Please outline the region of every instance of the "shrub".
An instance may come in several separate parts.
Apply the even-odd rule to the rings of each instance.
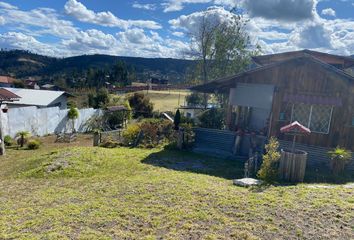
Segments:
[[[38,140],[32,139],[30,140],[29,140],[27,144],[27,148],[31,150],[39,149],[40,145],[40,142]]]
[[[181,120],[181,116],[180,111],[178,108],[174,117],[174,120],[175,130],[178,130],[179,128],[179,127]]]
[[[148,97],[142,93],[135,93],[128,98],[129,104],[134,111],[133,117],[136,118],[142,117],[147,118],[152,117],[153,113],[153,105]]]
[[[78,109],[74,107],[70,107],[70,108],[67,115],[69,120],[71,120],[72,128],[72,132],[75,132],[75,120],[79,117],[79,113]]]
[[[223,129],[225,125],[224,120],[224,111],[223,109],[211,108],[203,113],[199,118],[200,124],[201,127],[206,128],[219,129]]]
[[[115,141],[114,140],[109,138],[110,139],[107,139],[99,145],[101,146],[99,147],[110,148],[114,148],[119,146],[119,143]]]
[[[132,124],[128,126],[126,130],[124,130],[122,135],[124,140],[123,139],[124,145],[125,145],[129,146],[133,144],[138,136],[138,135],[140,131],[140,126],[137,124]]]
[[[31,137],[30,136],[30,132],[26,131],[21,131],[17,133],[16,136],[17,138],[18,136],[17,142],[19,146],[20,144],[20,147],[23,147],[27,141],[27,138]]]
[[[273,137],[271,137],[268,144],[265,146],[266,152],[263,156],[263,162],[259,171],[258,172],[258,177],[263,180],[267,182],[272,182],[276,181],[278,177],[278,173],[279,161],[281,156],[279,151],[278,150],[279,146],[279,142]]]
[[[195,134],[193,130],[193,126],[192,124],[184,123],[179,126],[184,130],[183,148],[187,149],[191,149],[193,147]]]
[[[100,88],[96,93],[95,95],[91,94],[88,94],[88,105],[91,107],[95,108],[95,109],[106,106],[109,102],[109,93],[107,89],[105,88]]]
[[[186,101],[188,106],[203,106],[205,103],[205,98],[203,93],[199,93],[193,92],[193,93],[189,95],[186,97]]]
[[[14,140],[10,137],[12,136],[6,135],[4,138],[4,144],[7,146],[12,146],[14,142]]]
[[[143,134],[140,140],[139,144],[145,147],[154,147],[158,145],[163,142],[167,142],[171,140],[173,135],[173,128],[174,126],[172,122],[168,120],[152,119],[144,119],[142,122],[134,124],[129,125],[127,129],[123,132],[124,144],[127,145],[132,145],[136,140],[140,132]]]
[[[150,147],[159,145],[160,143],[169,141],[173,135],[173,131],[174,125],[171,121],[167,120],[153,119],[145,119],[141,122],[140,126],[140,130],[141,129],[143,133],[143,137],[141,143],[142,145],[146,146],[150,146]]]
[[[328,153],[330,157],[330,165],[331,169],[334,174],[338,174],[344,171],[346,165],[348,164],[352,157],[352,153],[348,150],[344,149],[345,148],[336,147],[333,151],[329,151]]]

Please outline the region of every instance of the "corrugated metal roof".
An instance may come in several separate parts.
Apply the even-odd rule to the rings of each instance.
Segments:
[[[28,89],[16,88],[3,88],[21,97],[16,103],[17,104],[22,105],[43,106],[47,106],[51,104],[56,99],[66,93],[62,91],[38,90]]]
[[[120,111],[128,111],[127,107],[123,106],[124,105],[120,105],[118,106],[110,106],[106,108],[109,112]]]
[[[21,98],[20,97],[12,92],[7,90],[3,88],[0,88],[0,101],[16,101]]]

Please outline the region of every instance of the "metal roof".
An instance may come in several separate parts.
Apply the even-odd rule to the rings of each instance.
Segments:
[[[306,55],[296,57],[266,65],[251,69],[232,76],[227,77],[214,80],[207,83],[191,87],[190,90],[195,91],[209,93],[215,93],[216,91],[221,92],[228,92],[230,88],[235,87],[236,82],[242,78],[252,75],[253,73],[262,71],[273,68],[279,67],[284,64],[295,61],[299,61],[303,63],[307,61],[320,65],[322,69],[337,76],[347,80],[352,83],[354,83],[354,77],[343,71],[316,58],[308,54],[304,54]]]
[[[122,111],[128,111],[130,110],[126,107],[122,105],[118,105],[120,106],[110,106],[106,108],[109,112]]]
[[[0,88],[0,101],[18,101],[20,98],[21,97],[3,88]]]
[[[3,88],[19,96],[21,98],[15,104],[23,105],[40,106],[47,106],[49,105],[55,100],[64,94],[66,94],[65,92],[61,91],[38,90],[29,89],[17,88],[16,88]]]

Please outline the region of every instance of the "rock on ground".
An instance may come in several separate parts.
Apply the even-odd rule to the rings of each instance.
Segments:
[[[244,178],[240,179],[237,179],[233,180],[233,184],[239,186],[245,187],[256,186],[263,184],[263,181],[262,180],[258,180],[253,178]]]

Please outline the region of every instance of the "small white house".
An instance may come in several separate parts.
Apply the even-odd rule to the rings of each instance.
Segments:
[[[67,109],[67,97],[71,95],[63,91],[38,90],[31,89],[13,88],[4,88],[7,90],[19,96],[20,97],[19,101],[13,102],[4,102],[8,107],[9,109],[30,106],[35,106],[38,108],[54,107],[58,107],[61,109]]]
[[[195,119],[199,116],[206,110],[204,107],[190,106],[182,106],[178,109],[180,109],[181,113],[184,117],[192,119]]]

